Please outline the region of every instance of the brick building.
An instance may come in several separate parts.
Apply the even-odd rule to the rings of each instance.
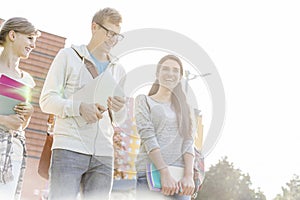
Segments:
[[[65,47],[65,42],[66,38],[52,34],[47,32],[41,31],[41,37],[37,38],[36,47],[31,53],[28,59],[21,59],[20,68],[26,71],[32,75],[36,83],[36,87],[34,88],[31,103],[33,104],[35,111],[33,115],[30,123],[26,131],[26,145],[28,154],[27,165],[24,181],[23,189],[22,194],[22,199],[34,200],[39,198],[41,191],[45,189],[47,182],[43,179],[37,174],[37,168],[40,156],[43,146],[45,138],[45,131],[47,130],[47,126],[46,126],[48,115],[44,113],[42,113],[38,103],[42,87],[49,68],[55,56],[61,48]],[[0,18],[0,25],[4,20]]]

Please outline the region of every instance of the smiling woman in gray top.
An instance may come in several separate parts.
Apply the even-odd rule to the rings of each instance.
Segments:
[[[145,198],[145,194],[152,196],[153,192],[147,193],[148,188],[146,180],[146,164],[152,162],[155,166],[160,171],[162,188],[161,193],[156,193],[154,197],[164,199],[189,199],[194,190],[193,173],[193,161],[194,157],[193,144],[193,132],[191,112],[181,85],[181,79],[183,75],[183,69],[182,64],[179,58],[173,55],[167,55],[162,58],[157,65],[156,76],[156,80],[151,89],[148,96],[142,95],[137,96],[135,106],[135,113],[137,128],[141,138],[141,143],[140,152],[137,159],[136,166],[138,172],[137,195],[141,195]],[[184,176],[178,182],[171,175],[168,166],[178,166],[184,168]]]

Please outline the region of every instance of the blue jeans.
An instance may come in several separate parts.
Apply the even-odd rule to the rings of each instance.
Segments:
[[[50,200],[75,200],[79,192],[82,199],[89,199],[87,200],[96,199],[109,199],[110,194],[112,186],[113,164],[113,158],[105,156],[96,156],[88,155],[66,150],[60,149],[54,149],[52,153],[50,171],[49,199]]]
[[[142,199],[146,200],[147,199],[151,200],[155,199],[164,200],[189,200],[192,198],[189,196],[181,196],[177,194],[171,195],[173,196],[168,196],[164,195],[160,192],[154,191],[150,191],[147,181],[146,176],[139,176],[137,180],[137,189],[136,194],[137,200]]]

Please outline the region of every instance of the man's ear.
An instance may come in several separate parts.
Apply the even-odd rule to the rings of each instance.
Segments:
[[[93,35],[95,31],[99,29],[97,23],[93,22],[92,21],[91,28]]]

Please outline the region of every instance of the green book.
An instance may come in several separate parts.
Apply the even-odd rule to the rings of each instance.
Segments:
[[[159,170],[158,171],[154,164],[152,164],[150,165],[151,173],[151,177],[153,181],[153,187],[161,189],[162,188],[161,183],[160,173]]]

